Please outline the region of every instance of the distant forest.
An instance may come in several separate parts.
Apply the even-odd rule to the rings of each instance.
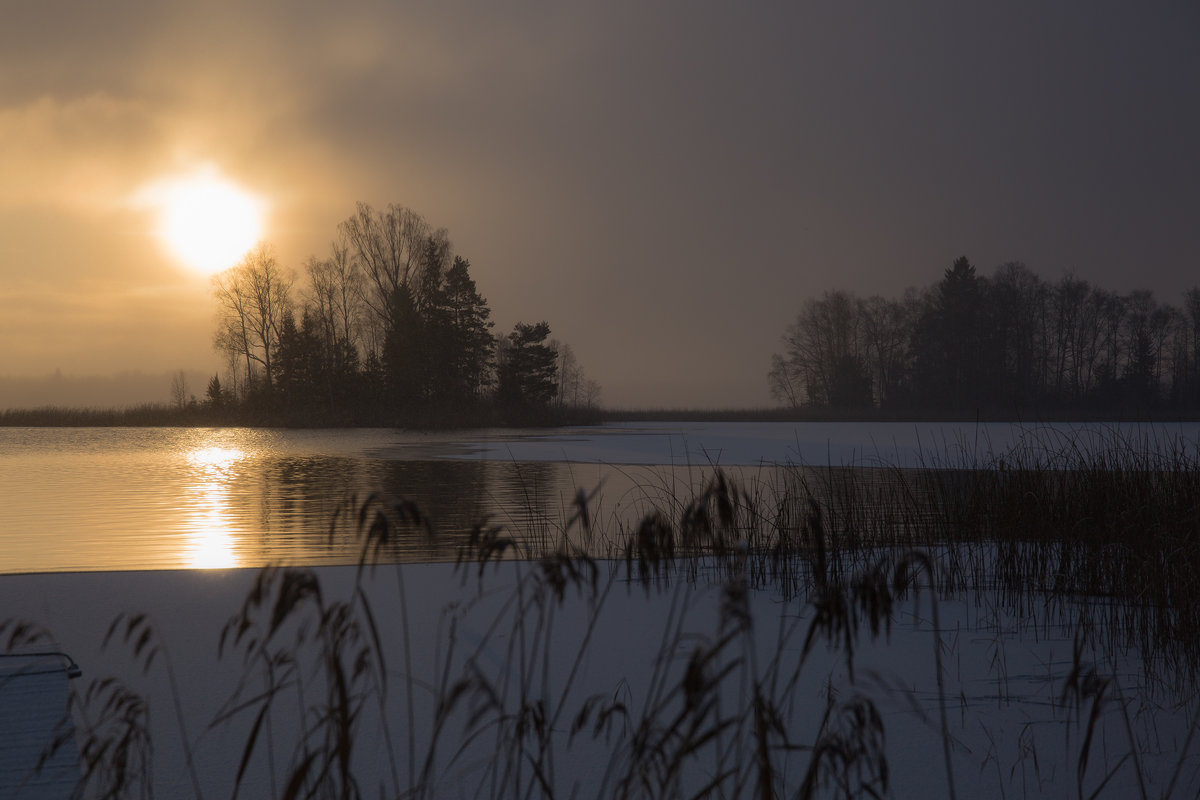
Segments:
[[[923,291],[909,290],[902,299],[862,298],[841,290],[807,301],[782,338],[784,352],[773,356],[768,378],[772,397],[793,408],[963,414],[1010,418],[1070,414],[1156,415],[1170,413],[1195,414],[1200,408],[1200,287],[1187,291],[1181,308],[1158,302],[1148,290],[1123,295],[1097,287],[1071,274],[1049,284],[1021,263],[1004,263],[990,277],[980,276],[964,256],[946,270],[940,282]]]
[[[454,254],[446,229],[434,229],[418,212],[393,204],[380,211],[362,203],[338,228],[338,236],[326,258],[311,257],[304,265],[304,282],[298,284],[294,272],[281,267],[269,244],[259,245],[237,265],[213,279],[220,319],[213,342],[226,361],[226,369],[209,380],[203,398],[194,398],[181,372],[170,389],[178,408],[208,418],[270,424],[402,425],[517,424],[553,423],[594,416],[600,385],[587,378],[569,345],[553,340],[548,322],[517,323],[507,335],[494,336],[490,308],[471,275],[469,260]]]

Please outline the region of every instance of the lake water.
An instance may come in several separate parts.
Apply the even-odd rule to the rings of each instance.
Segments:
[[[180,736],[189,742],[206,796],[228,796],[254,712],[208,727],[237,686],[261,686],[238,652],[219,658],[221,630],[251,591],[256,570],[186,568],[355,563],[361,546],[353,526],[355,504],[372,492],[411,498],[436,522],[437,537],[411,534],[398,558],[426,562],[453,560],[472,523],[484,515],[515,529],[552,534],[568,515],[577,487],[591,493],[602,527],[619,525],[702,484],[716,466],[767,492],[783,474],[836,474],[844,467],[903,478],[929,468],[954,469],[1120,451],[1153,457],[1180,452],[1195,460],[1198,427],[732,423],[628,425],[534,431],[473,431],[430,434],[387,430],[292,431],[240,429],[0,429],[0,573],[80,573],[8,575],[0,583],[0,619],[24,619],[54,634],[55,645],[83,665],[86,682],[115,676],[150,702],[156,796],[191,796]],[[1070,611],[1076,600],[1010,605],[989,591],[931,601],[918,592],[897,605],[888,637],[857,631],[855,680],[835,647],[804,645],[815,608],[765,587],[748,593],[752,632],[727,655],[738,664],[804,664],[786,704],[791,741],[811,745],[829,699],[869,696],[883,715],[894,796],[946,796],[938,703],[951,698],[948,726],[959,797],[1062,797],[1106,788],[1101,797],[1160,796],[1178,775],[1175,796],[1200,796],[1200,758],[1188,751],[1196,716],[1193,684],[1164,700],[1161,687],[1176,684],[1171,674],[1149,681],[1136,648],[1093,635],[1082,658],[1098,666],[1112,688],[1094,721],[1065,702],[1082,643]],[[465,580],[451,565],[425,563],[366,575],[363,591],[380,614],[382,648],[398,682],[361,722],[362,785],[372,787],[383,729],[404,733],[396,745],[400,787],[410,785],[403,746],[434,730],[432,688],[448,677],[485,673],[498,686],[508,680],[515,646],[535,677],[531,696],[559,697],[571,720],[588,697],[618,697],[637,713],[654,705],[660,668],[678,679],[691,651],[726,630],[721,587],[680,582],[647,593],[612,569],[604,603],[568,591],[545,624],[493,623],[523,605],[513,601],[520,580],[539,571],[516,562]],[[277,795],[305,703],[287,696],[267,723],[274,731],[248,771],[243,796]],[[119,613],[148,611],[184,690],[179,698],[160,661],[148,672],[130,643],[105,645],[105,634]],[[564,723],[557,729],[557,780],[589,787],[613,750],[606,735],[571,750]],[[327,601],[359,597],[355,570],[330,566],[317,569]],[[738,672],[722,687],[722,708],[746,709],[751,674]],[[445,797],[466,793],[478,772],[447,770]],[[418,693],[407,698],[397,672],[411,654]],[[486,735],[463,761],[486,765],[495,755]],[[1075,768],[1093,724],[1097,733],[1086,776]],[[788,779],[799,781],[805,752],[780,749],[781,758],[798,758]],[[458,741],[448,740],[440,754],[458,753]]]
[[[356,512],[369,495],[412,499],[433,523],[434,535],[407,533],[397,557],[414,561],[455,560],[473,525],[486,518],[526,537],[555,537],[566,526],[579,490],[589,493],[600,539],[589,544],[603,553],[605,536],[634,521],[654,506],[688,497],[719,465],[744,483],[768,488],[777,477],[777,466],[895,468],[970,468],[1019,454],[1026,458],[1101,450],[1117,441],[1137,452],[1187,451],[1194,455],[1200,424],[1158,426],[865,423],[648,423],[529,431],[501,430],[425,433],[390,430],[310,430],[130,428],[0,428],[0,573],[193,568],[253,567],[268,564],[353,564],[361,554]]]

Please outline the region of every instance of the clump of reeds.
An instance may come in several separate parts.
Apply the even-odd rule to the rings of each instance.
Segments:
[[[1200,556],[1200,462],[1194,443],[1143,441],[1117,431],[1082,442],[1050,430],[1051,439],[984,462],[957,465],[951,460],[918,469],[781,467],[769,503],[759,498],[750,514],[771,543],[754,550],[772,555],[759,563],[790,567],[751,570],[766,585],[802,592],[805,586],[793,564],[804,563],[808,541],[802,533],[809,504],[820,508],[830,555],[841,568],[862,569],[881,556],[919,548],[937,561],[936,588],[947,594],[969,589],[996,592],[1011,607],[1033,615],[1052,610],[1071,617],[1070,623],[1139,647],[1148,666],[1161,661],[1178,673],[1193,672],[1200,662]]]
[[[1181,446],[1145,445],[1119,439],[1085,448],[1066,442],[1059,449],[1029,450],[988,468],[957,474],[935,473],[924,476],[931,483],[925,496],[946,522],[941,531],[946,541],[973,547],[979,558],[987,558],[989,568],[975,570],[997,582],[1002,590],[1019,599],[1037,595],[1081,615],[1077,622],[1139,644],[1147,661],[1163,658],[1183,666],[1200,664],[1200,585],[1195,580],[1200,560],[1200,464],[1194,451]],[[1091,619],[1096,613],[1105,616],[1100,626]]]

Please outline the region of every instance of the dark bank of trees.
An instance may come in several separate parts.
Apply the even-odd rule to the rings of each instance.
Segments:
[[[806,302],[783,336],[784,351],[774,355],[768,377],[772,396],[789,406],[903,413],[1005,416],[1192,413],[1200,412],[1200,287],[1187,291],[1180,307],[1158,302],[1149,290],[1120,294],[1097,287],[1070,274],[1051,284],[1018,262],[1005,264],[983,277],[965,257],[957,259],[938,283],[923,291],[910,290],[900,299],[863,298],[838,290]]]
[[[354,214],[341,224],[328,256],[307,260],[302,281],[281,265],[269,244],[260,245],[234,267],[213,280],[220,316],[214,345],[226,358],[225,374],[212,377],[203,404],[230,417],[288,424],[446,425],[557,422],[589,416],[598,402],[599,386],[587,380],[569,347],[550,340],[550,325],[518,323],[511,333],[497,338],[487,301],[478,288],[467,259],[454,253],[446,229],[435,229],[416,212],[394,204],[380,211],[360,202]]]

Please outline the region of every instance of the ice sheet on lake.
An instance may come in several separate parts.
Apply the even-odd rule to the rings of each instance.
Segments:
[[[1097,724],[1096,743],[1079,793],[1076,776],[1089,709],[1072,710],[1063,689],[1075,669],[1073,631],[1055,618],[1027,619],[992,604],[986,595],[942,600],[935,629],[930,594],[922,591],[898,603],[890,633],[876,638],[859,628],[852,680],[842,650],[819,642],[802,663],[795,688],[788,691],[789,734],[799,746],[812,745],[829,698],[869,697],[883,715],[893,797],[947,797],[939,703],[949,699],[947,725],[958,798],[1060,798],[1098,791],[1101,798],[1137,797],[1143,780],[1149,796],[1161,797],[1181,766],[1173,797],[1195,797],[1200,790],[1200,760],[1190,734],[1197,705],[1159,694],[1176,683],[1169,674],[1149,682],[1132,649],[1106,649],[1101,638],[1089,642],[1083,657],[1113,684]],[[155,797],[191,796],[172,690],[161,660],[148,673],[127,646],[103,646],[104,634],[117,612],[151,610],[157,637],[179,673],[179,703],[205,797],[228,797],[254,715],[253,709],[208,727],[239,681],[242,660],[233,649],[218,657],[220,630],[252,588],[255,571],[6,576],[0,583],[0,609],[51,630],[88,669],[87,681],[116,677],[151,702]],[[576,780],[587,797],[606,761],[632,734],[568,736],[569,721],[589,696],[616,697],[626,702],[634,718],[653,705],[655,665],[671,664],[675,680],[696,645],[714,641],[722,621],[720,587],[682,583],[648,593],[618,581],[597,610],[587,598],[568,590],[553,615],[555,647],[526,651],[546,654],[548,670],[532,672],[531,697],[561,698],[567,713],[551,734],[562,796]],[[378,616],[387,665],[401,665],[410,640],[419,687],[437,686],[452,635],[460,639],[450,676],[462,675],[467,660],[499,683],[511,651],[507,626],[489,638],[495,616],[506,612],[516,564],[467,580],[450,564],[404,566],[408,614]],[[754,635],[729,651],[732,658],[752,647],[761,666],[780,653],[788,671],[799,662],[814,609],[802,600],[786,601],[771,591],[753,590],[748,597]],[[407,739],[397,738],[390,752],[372,699],[359,721],[362,786],[390,783],[388,752],[396,757],[401,787],[408,786]],[[290,715],[294,704],[280,700],[270,719],[280,771],[288,764],[300,726]],[[317,572],[326,602],[347,600],[354,590],[355,569],[325,567]],[[371,572],[362,588],[376,609],[396,609],[396,580],[391,571]],[[409,732],[404,681],[397,670],[386,707],[392,731]],[[241,796],[270,796],[272,762],[258,751]],[[423,688],[413,698],[418,739],[433,729],[434,699]],[[472,793],[472,771],[437,773],[446,797]],[[490,730],[459,763],[486,764],[495,751]],[[745,707],[744,684],[730,679],[723,698],[727,712]],[[456,753],[462,726],[455,717],[442,756]],[[807,750],[796,748],[794,767],[804,767]],[[579,665],[573,662],[587,635],[589,644]],[[939,678],[934,652],[941,652],[945,671]],[[1135,739],[1138,764],[1125,757]],[[64,677],[53,690],[62,703]],[[787,779],[797,784],[803,773],[797,769]]]
[[[811,466],[868,466],[970,468],[1031,459],[1058,460],[1102,452],[1119,444],[1123,452],[1151,452],[1166,453],[1182,448],[1195,458],[1200,422],[1171,425],[1100,423],[1074,424],[855,422],[727,422],[719,423],[640,423],[557,429],[546,432],[496,431],[439,454],[445,457],[488,460],[675,465],[721,465],[793,464]]]

